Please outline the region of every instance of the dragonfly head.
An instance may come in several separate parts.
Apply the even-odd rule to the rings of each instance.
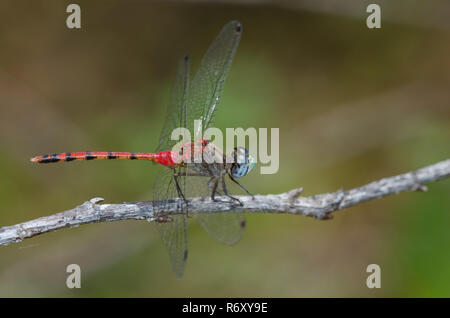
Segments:
[[[233,154],[234,161],[232,164],[231,169],[231,173],[232,177],[236,178],[240,178],[246,175],[253,169],[255,165],[255,161],[254,157],[250,155],[247,149],[242,147],[238,147],[234,149]]]

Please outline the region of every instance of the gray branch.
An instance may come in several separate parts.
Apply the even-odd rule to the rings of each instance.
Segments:
[[[222,197],[222,202],[214,202],[207,198],[197,198],[189,199],[189,214],[203,213],[234,212],[259,213],[284,213],[308,216],[320,219],[328,219],[332,218],[332,212],[350,207],[366,201],[405,191],[427,191],[425,184],[445,178],[450,175],[450,158],[415,171],[379,180],[347,191],[341,190],[331,193],[327,193],[306,197],[301,197],[302,188],[292,190],[288,192],[274,195],[238,196],[243,205],[235,204]],[[64,228],[76,227],[83,224],[99,222],[126,220],[146,220],[150,222],[157,219],[160,212],[170,215],[181,213],[179,208],[182,199],[172,199],[165,201],[134,202],[118,204],[98,204],[104,200],[100,198],[94,198],[70,210],[18,224],[0,228],[0,245],[6,245],[49,232]]]

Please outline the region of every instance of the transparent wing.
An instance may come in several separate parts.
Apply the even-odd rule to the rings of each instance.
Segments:
[[[188,98],[188,106],[187,127],[193,136],[199,133],[194,130],[194,120],[202,119],[202,132],[213,125],[223,90],[224,84],[233,60],[240,38],[242,30],[241,24],[237,21],[231,21],[223,27],[219,34],[209,47],[201,62],[200,68],[195,75],[192,81]],[[196,219],[209,235],[220,242],[228,245],[232,245],[238,242],[242,237],[245,227],[245,219],[242,213],[202,213],[194,215]],[[190,185],[189,189],[202,189],[198,196],[211,196],[211,191],[204,180],[199,180],[204,184]]]
[[[185,56],[179,62],[175,82],[172,88],[166,117],[156,152],[166,151],[171,150],[177,141],[171,140],[171,133],[176,127],[186,127],[186,113],[187,109],[186,104],[189,86],[189,57]],[[169,253],[172,268],[176,276],[180,278],[183,274],[188,253],[188,249],[187,228],[188,224],[187,217],[187,206],[183,203],[180,207],[180,214],[170,216],[171,222],[155,222],[161,236],[163,242]],[[162,168],[156,178],[153,187],[153,200],[164,200],[172,198],[178,198],[179,196],[175,183],[173,171],[166,168]],[[184,191],[185,186],[183,180],[179,180],[181,190]]]
[[[187,206],[181,201],[179,206],[180,214],[167,216],[172,220],[165,222],[155,222],[163,242],[169,253],[172,268],[177,278],[180,278],[183,274],[188,253],[188,247],[187,228],[188,224],[187,215]],[[165,168],[166,169],[161,169],[155,180],[153,194],[154,200],[165,200],[168,198],[175,198],[179,197],[175,183],[172,170]],[[184,187],[184,178],[179,182],[180,186]],[[164,208],[163,206],[161,216],[164,216]]]
[[[226,212],[228,213],[206,213],[196,214],[195,217],[199,223],[211,237],[218,241],[227,245],[233,245],[237,243],[241,238],[244,232],[245,228],[245,218],[243,213]]]
[[[221,31],[209,47],[201,62],[200,66],[192,81],[187,103],[188,107],[187,127],[191,133],[192,137],[196,136],[197,131],[194,131],[194,120],[201,119],[203,132],[213,124],[222,93],[225,81],[238,45],[240,39],[242,27],[238,21],[231,21],[223,27]]]
[[[178,127],[186,127],[187,114],[187,99],[189,87],[189,56],[185,55],[179,62],[175,82],[172,88],[167,113],[162,131],[160,137],[159,144],[156,150],[158,152],[171,150],[177,141],[175,140],[171,140],[171,134],[174,129]]]
[[[155,152],[171,150],[177,141],[172,141],[170,137],[173,130],[178,127],[185,127],[189,129],[193,138],[195,136],[194,125],[194,119],[201,119],[203,131],[213,124],[225,81],[240,39],[241,29],[240,22],[233,21],[224,26],[217,38],[212,43],[205,55],[191,85],[189,83],[189,57],[184,57],[179,63],[175,83],[172,89],[168,110],[158,146]],[[159,231],[163,242],[169,252],[172,267],[177,277],[181,277],[184,271],[188,251],[187,228],[187,221],[188,206],[180,200],[180,214],[168,216],[165,222],[156,222]],[[213,214],[198,215],[197,219],[209,234],[216,239],[227,244],[234,244],[241,238],[245,222],[242,215],[233,213]],[[174,171],[166,168],[160,171],[155,181],[154,188],[154,200],[164,200],[180,197],[174,177]],[[179,188],[186,198],[198,196],[210,196],[211,192],[208,188],[208,177],[177,177]],[[188,176],[190,171],[186,166],[183,172]],[[161,213],[163,217],[165,209],[163,208]]]
[[[222,243],[229,245],[234,245],[240,240],[244,232],[246,224],[243,213],[226,212],[224,213],[198,213],[194,214],[194,217],[198,223],[202,226],[209,236]],[[212,189],[209,187],[208,182],[209,178],[205,177],[190,177],[186,179],[186,188],[189,197],[210,197]],[[223,191],[220,187],[217,193],[218,196],[223,195]]]

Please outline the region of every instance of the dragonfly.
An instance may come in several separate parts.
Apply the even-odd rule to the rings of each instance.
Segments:
[[[244,147],[236,147],[227,156],[212,141],[201,138],[184,143],[176,150],[177,140],[172,140],[171,135],[175,128],[185,128],[193,136],[197,135],[199,127],[204,131],[213,125],[222,95],[224,85],[242,34],[242,25],[237,21],[231,21],[224,26],[219,34],[213,41],[206,52],[194,77],[190,80],[190,59],[187,54],[179,60],[175,81],[172,87],[167,113],[157,148],[154,153],[118,152],[69,152],[38,156],[31,159],[32,162],[43,163],[66,162],[78,160],[123,159],[147,160],[158,163],[162,166],[156,177],[153,187],[153,202],[159,202],[157,215],[155,222],[163,242],[169,253],[171,266],[178,279],[183,275],[188,254],[188,218],[192,214],[209,235],[220,242],[230,245],[236,244],[242,237],[246,224],[244,216],[242,212],[222,213],[189,213],[189,202],[187,198],[194,197],[209,197],[214,201],[221,201],[217,196],[223,197],[232,204],[242,204],[240,200],[229,193],[226,181],[230,180],[251,196],[250,192],[236,179],[246,176],[255,167],[255,160]],[[179,198],[178,211],[169,215],[164,210],[164,203],[169,204],[171,198]],[[194,124],[194,120],[201,120],[200,126]],[[197,154],[201,154],[199,161]]]

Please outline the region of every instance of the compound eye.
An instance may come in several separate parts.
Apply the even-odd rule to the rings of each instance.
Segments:
[[[247,164],[235,164],[232,170],[232,176],[236,178],[240,178],[244,176],[248,173],[249,167],[249,165]]]

